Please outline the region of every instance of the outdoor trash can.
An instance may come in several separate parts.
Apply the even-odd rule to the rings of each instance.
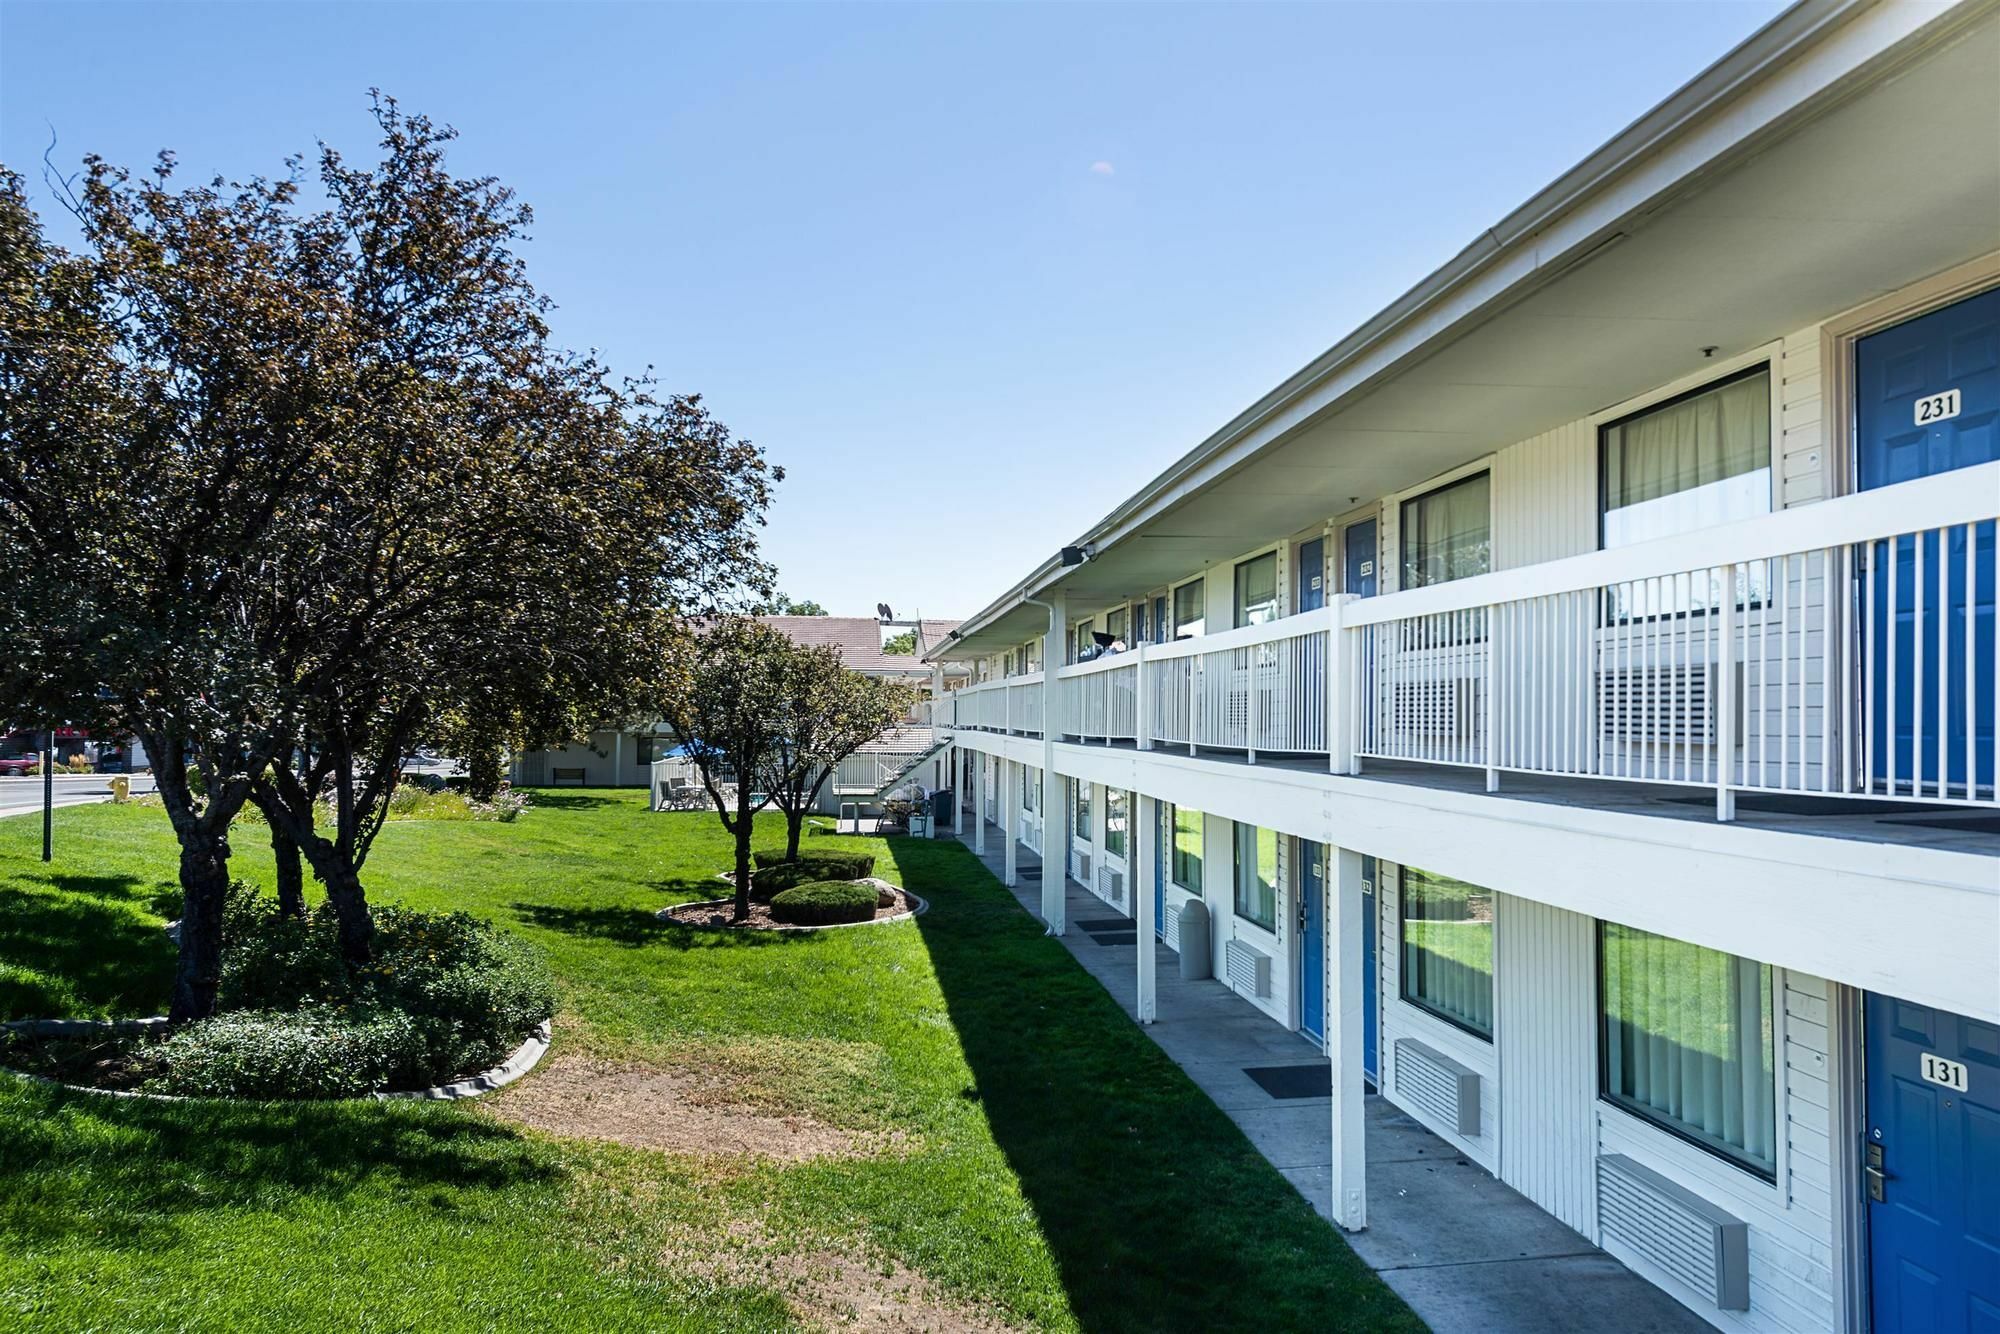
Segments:
[[[941,829],[954,828],[956,807],[954,789],[946,788],[934,793],[932,797],[932,813],[936,828]]]
[[[1180,977],[1184,980],[1203,980],[1211,977],[1211,927],[1209,911],[1201,900],[1187,902],[1178,915],[1178,952]]]

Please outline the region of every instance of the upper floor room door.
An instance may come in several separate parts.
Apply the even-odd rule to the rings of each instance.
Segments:
[[[1373,597],[1379,589],[1377,538],[1377,523],[1373,518],[1348,525],[1343,532],[1344,575],[1342,591],[1362,597]]]
[[[1912,795],[1993,787],[1995,758],[1995,608],[1996,600],[1995,523],[1987,522],[1875,543],[1865,596],[1878,631],[1871,647],[1873,734],[1881,740],[1872,761],[1876,781]],[[1855,346],[1856,475],[1859,490],[1874,489],[2000,459],[2000,287],[1862,338]]]

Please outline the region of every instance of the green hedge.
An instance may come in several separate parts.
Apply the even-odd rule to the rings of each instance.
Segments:
[[[878,891],[875,886],[838,881],[821,881],[786,890],[773,897],[770,904],[773,917],[782,922],[800,925],[825,925],[872,920],[877,907]]]
[[[417,1041],[416,1023],[409,1015],[384,1011],[367,1014],[345,1014],[327,1006],[295,1011],[250,1011],[222,1014],[196,1023],[169,1037],[162,1052],[165,1068],[155,1087],[176,1095],[281,1099],[351,1098],[385,1086]]]
[[[773,866],[757,868],[753,873],[752,890],[754,897],[767,900],[777,893],[803,885],[841,878],[828,872],[826,867],[802,863],[783,863]]]
[[[781,866],[815,867],[814,880],[851,880],[864,878],[873,874],[875,859],[873,853],[862,851],[827,850],[815,848],[802,853],[798,861],[787,863],[782,851],[757,851],[753,853],[754,866],[759,870]]]

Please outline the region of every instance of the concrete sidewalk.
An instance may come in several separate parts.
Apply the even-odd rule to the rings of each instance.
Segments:
[[[1368,1228],[1343,1238],[1439,1334],[1510,1334],[1615,1329],[1624,1334],[1693,1334],[1711,1327],[1671,1298],[1469,1160],[1378,1095],[1365,1098]],[[1157,941],[1144,943],[1156,951],[1157,1021],[1144,1030],[1241,1129],[1254,1146],[1326,1217],[1330,1214],[1331,1096],[1277,1099],[1245,1072],[1248,1068],[1309,1067],[1324,1072],[1329,1064],[1312,1043],[1279,1025],[1217,981],[1182,981],[1176,955]],[[1068,928],[1063,945],[1135,1017],[1137,949],[1131,919],[1066,878]],[[1018,851],[1019,884],[1013,892],[1029,915],[1040,918],[1042,860],[1023,845]],[[989,823],[984,863],[1002,875],[1002,833]]]

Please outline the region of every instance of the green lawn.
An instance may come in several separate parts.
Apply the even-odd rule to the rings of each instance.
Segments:
[[[1007,1324],[1064,1329],[1420,1328],[1406,1310],[1116,1005],[959,844],[872,840],[880,873],[928,897],[934,910],[914,922],[801,936],[701,934],[656,919],[660,905],[716,894],[729,846],[712,815],[646,813],[637,793],[546,792],[516,824],[398,823],[384,829],[365,874],[378,900],[473,910],[514,928],[547,951],[564,988],[551,1064],[589,1060],[675,1072],[725,1088],[729,1104],[860,1132],[879,1149],[806,1161],[666,1153],[521,1129],[477,1104],[250,1106],[110,1100],[0,1078],[0,1327],[42,1329],[771,1329],[867,1305],[871,1274],[916,1284],[925,1297],[914,1324],[983,1313]],[[172,907],[173,844],[159,809],[88,807],[57,812],[57,862],[40,864],[37,819],[0,819],[0,1014],[136,1015],[161,1009],[172,962],[160,915]],[[261,827],[236,831],[239,873],[269,880]],[[800,1295],[829,1270],[846,1275],[832,1297]],[[775,820],[758,839],[782,842]]]

